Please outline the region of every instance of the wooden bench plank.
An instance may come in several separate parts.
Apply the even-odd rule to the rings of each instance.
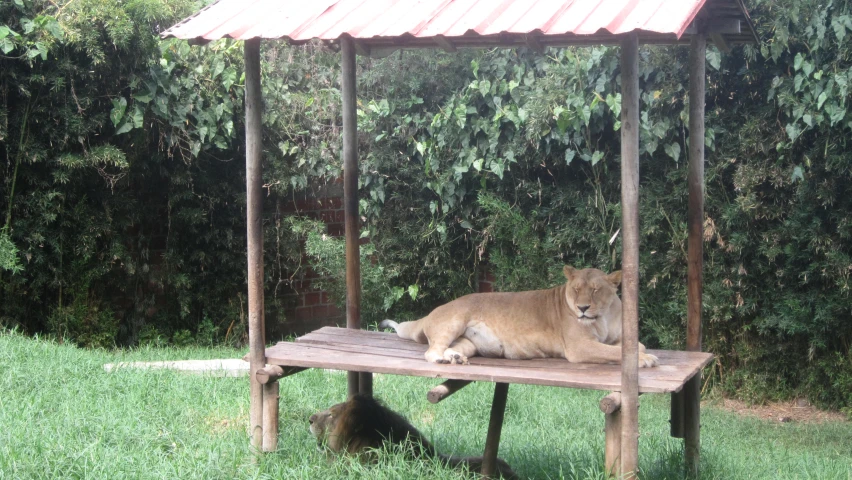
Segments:
[[[512,360],[477,357],[472,357],[469,364],[488,367],[528,371],[539,370],[573,372],[577,371],[594,372],[605,371],[612,375],[620,374],[620,366],[616,364],[603,365],[599,364],[571,363],[563,359]],[[418,349],[414,350],[402,350],[362,344],[346,343],[341,343],[340,337],[333,337],[337,341],[322,343],[318,343],[314,341],[304,342],[341,353],[363,353],[381,356],[411,359],[417,361],[425,361],[422,354],[426,351],[426,346],[407,341]],[[647,370],[646,378],[664,381],[678,382],[695,374],[690,371],[696,370],[690,365],[671,365],[665,363],[658,367]]]
[[[428,346],[402,339],[392,333],[325,327],[299,338],[294,342],[282,342],[266,350],[267,362],[271,364],[310,368],[322,368],[464,380],[530,384],[615,391],[620,389],[621,372],[618,364],[610,365],[570,363],[563,359],[546,359],[516,360],[476,357],[470,358],[470,365],[440,365],[426,362],[422,356]],[[661,359],[661,367],[640,370],[640,391],[662,393],[678,391],[688,379],[713,359],[712,354],[697,352],[651,351]]]

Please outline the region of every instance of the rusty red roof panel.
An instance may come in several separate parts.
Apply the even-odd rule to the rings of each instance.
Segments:
[[[162,36],[198,40],[266,38],[281,38],[296,42],[318,39],[333,41],[346,34],[367,43],[395,45],[398,39],[431,39],[440,37],[447,42],[506,36],[535,35],[545,41],[551,36],[564,36],[614,35],[634,31],[657,35],[653,38],[679,40],[707,2],[725,4],[726,11],[739,10],[746,22],[748,18],[740,0],[308,0],[220,0],[164,32]]]

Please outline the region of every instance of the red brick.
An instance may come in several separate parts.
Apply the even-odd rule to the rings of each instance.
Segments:
[[[478,287],[478,291],[481,293],[493,292],[493,286],[491,282],[484,281],[480,281]]]
[[[328,304],[330,303],[330,299],[328,293],[323,291],[324,292],[319,292],[321,293],[321,297],[320,304]]]
[[[335,217],[334,215],[334,221],[341,223],[345,223],[345,211],[344,209],[334,210]]]
[[[302,307],[296,308],[295,313],[295,320],[300,321],[308,320],[314,318],[312,312],[313,307],[309,307],[305,306],[307,307]]]
[[[327,232],[330,236],[339,237],[344,236],[345,232],[345,228],[344,224],[334,223],[336,224],[331,224],[327,225]]]
[[[343,202],[342,198],[338,197],[328,198],[322,199],[319,203],[323,208],[328,209],[339,209],[343,207]]]
[[[333,305],[321,305],[312,307],[312,317],[316,319],[323,319],[338,316],[340,315],[340,311]]]
[[[325,302],[321,302],[321,292],[310,292],[312,293],[307,293],[303,295],[304,303],[307,306],[313,306],[318,305]]]

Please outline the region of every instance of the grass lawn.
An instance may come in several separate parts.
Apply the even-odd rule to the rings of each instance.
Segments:
[[[458,473],[431,462],[408,462],[393,454],[382,455],[377,466],[347,460],[327,461],[308,432],[308,415],[344,399],[346,386],[344,374],[310,370],[281,381],[281,449],[253,462],[246,430],[248,421],[248,379],[190,375],[172,371],[102,370],[104,362],[241,357],[245,352],[226,349],[143,349],[131,351],[90,351],[6,333],[0,334],[0,479],[60,478],[197,479],[273,478],[328,479],[359,478],[382,479],[437,478],[465,478]],[[711,408],[702,411],[702,479],[852,479],[852,423],[812,424],[772,423]],[[596,405],[605,392],[511,385],[500,454],[524,478],[603,479],[603,416]],[[471,385],[437,406],[427,403],[425,395],[437,380],[377,375],[374,392],[390,406],[404,414],[446,453],[480,455],[483,449],[493,385],[484,383]],[[640,462],[644,479],[681,479],[682,443],[668,436],[668,397],[648,394],[640,400]]]

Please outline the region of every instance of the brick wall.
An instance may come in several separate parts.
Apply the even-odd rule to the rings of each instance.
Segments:
[[[299,335],[326,326],[346,325],[345,313],[338,308],[329,297],[328,293],[319,289],[315,285],[320,276],[307,266],[302,275],[297,277],[286,287],[282,296],[283,310],[274,318],[267,318],[267,330],[276,338],[290,334]],[[281,200],[281,209],[286,214],[303,216],[320,220],[326,224],[326,231],[329,235],[342,237],[344,232],[343,186],[341,180],[307,191],[298,193]],[[309,265],[305,258],[301,264]]]

